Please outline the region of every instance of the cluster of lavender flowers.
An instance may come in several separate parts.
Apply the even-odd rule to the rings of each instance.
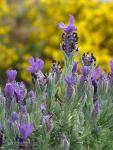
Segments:
[[[79,51],[77,44],[78,42],[77,29],[74,25],[74,17],[70,14],[70,23],[67,27],[63,22],[59,23],[58,27],[64,30],[62,37],[61,49],[64,54],[65,58],[64,62],[64,66],[62,67],[60,62],[53,61],[52,66],[50,72],[45,74],[42,72],[44,65],[44,61],[40,59],[32,57],[29,59],[30,67],[27,68],[27,72],[32,74],[32,91],[27,90],[25,83],[16,81],[17,71],[15,70],[9,70],[6,72],[7,78],[7,82],[4,89],[0,91],[0,146],[4,149],[20,149],[27,150],[31,149],[36,150],[90,150],[103,150],[112,150],[113,148],[113,88],[113,60],[110,61],[110,71],[109,76],[102,70],[97,65],[96,59],[93,54],[88,53],[84,53],[81,58],[81,62],[82,66],[78,74],[78,67],[79,63],[74,60]]]

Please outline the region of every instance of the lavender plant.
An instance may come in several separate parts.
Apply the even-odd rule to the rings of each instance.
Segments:
[[[48,74],[44,74],[42,70],[44,66],[44,61],[40,59],[32,57],[29,59],[30,67],[27,68],[28,73],[32,73],[32,80],[33,88],[30,92],[27,89],[24,82],[17,82],[16,77],[17,73],[16,70],[9,70],[6,72],[8,80],[5,86],[4,90],[1,90],[0,97],[0,147],[3,149],[44,150],[112,150],[113,148],[113,102],[113,60],[110,61],[110,72],[108,77],[105,72],[98,67],[97,68],[97,64],[96,59],[93,54],[84,53],[81,58],[82,67],[79,74],[78,71],[78,67],[79,63],[74,60],[79,51],[77,44],[78,42],[77,29],[74,25],[74,17],[70,14],[70,23],[67,27],[63,22],[59,23],[58,27],[64,31],[62,35],[61,49],[64,54],[65,58],[63,68],[59,61],[58,63],[54,60],[50,71]]]

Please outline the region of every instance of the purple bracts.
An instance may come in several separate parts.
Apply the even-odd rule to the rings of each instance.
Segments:
[[[66,82],[68,86],[72,86],[74,84],[75,80],[75,78],[71,75],[72,76],[67,76],[65,79]]]
[[[39,72],[39,71],[43,69],[44,65],[44,61],[40,59],[36,58],[36,61],[32,56],[29,60],[29,62],[31,66],[27,68],[27,71],[35,74]]]
[[[71,75],[71,76],[66,77],[65,80],[67,84],[67,95],[69,99],[72,95],[73,93],[73,86],[75,81],[75,77]]]
[[[14,81],[17,75],[17,71],[15,70],[7,70],[6,72],[8,80],[8,82],[10,82]]]
[[[88,66],[84,66],[81,68],[81,72],[83,76],[88,76],[88,75],[90,72],[90,68]]]
[[[105,79],[107,78],[106,73],[99,68],[98,68],[92,72],[91,77],[92,80]]]
[[[33,124],[31,123],[27,123],[29,124],[23,124],[19,125],[19,130],[20,134],[23,139],[26,139],[32,134],[33,130]]]
[[[63,22],[60,22],[58,25],[59,28],[64,30],[66,33],[70,33],[77,30],[77,28],[78,27],[74,26],[74,18],[71,14],[70,16],[70,23],[67,27]]]
[[[11,83],[7,83],[5,87],[5,96],[8,97],[12,97],[14,94],[14,88],[12,84]]]

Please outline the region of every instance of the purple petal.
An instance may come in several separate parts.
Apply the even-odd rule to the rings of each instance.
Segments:
[[[44,61],[40,59],[37,58],[36,61],[37,67],[40,69],[38,70],[42,70],[44,66]]]
[[[12,84],[11,83],[7,83],[5,87],[5,96],[8,97],[12,97],[14,93],[14,88]]]
[[[32,66],[28,67],[27,70],[26,68],[27,72],[32,72],[33,70]]]
[[[7,70],[6,72],[8,79],[9,83],[10,82],[14,81],[17,75],[17,71],[15,70]]]
[[[68,27],[62,22],[61,21],[58,25],[59,28],[62,29],[66,29]]]
[[[98,76],[98,75],[100,72],[100,68],[97,68],[97,69],[93,71],[91,77],[93,80],[97,80]]]
[[[34,65],[35,61],[34,62],[34,57],[30,57],[29,62],[31,65]]]
[[[87,66],[83,66],[81,69],[81,73],[85,76],[87,76],[89,74],[90,70],[91,69]]]
[[[70,26],[74,26],[74,18],[71,14],[70,17]]]
[[[31,123],[27,123],[29,124],[23,124],[19,125],[19,129],[21,137],[24,139],[25,139],[30,136],[33,131],[33,124]]]
[[[103,71],[101,71],[101,78],[106,79],[107,77],[106,73]]]
[[[110,70],[113,74],[113,58],[110,62]]]

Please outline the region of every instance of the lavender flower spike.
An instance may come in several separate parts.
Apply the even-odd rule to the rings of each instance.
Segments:
[[[106,79],[107,77],[105,72],[99,68],[97,68],[97,69],[93,71],[91,75],[91,79],[97,81],[95,80],[102,79]]]
[[[84,66],[81,68],[81,72],[84,76],[88,76],[89,72],[90,72],[90,68],[88,66]]]
[[[10,82],[14,81],[17,75],[17,71],[15,70],[7,70],[6,72],[8,79],[9,83]]]
[[[92,112],[92,116],[93,120],[95,120],[100,110],[99,101],[97,100],[94,105],[93,111]]]
[[[12,97],[14,93],[14,88],[12,84],[11,83],[7,83],[5,87],[5,91],[4,89],[5,93],[5,96],[8,97]]]
[[[110,62],[110,70],[112,74],[113,72],[113,58]]]
[[[27,68],[27,71],[35,74],[39,72],[39,71],[43,69],[44,65],[44,61],[40,59],[36,58],[36,62],[35,60],[32,56],[29,60],[29,62],[31,66]]]
[[[74,18],[71,14],[70,16],[70,23],[67,27],[63,22],[60,22],[58,25],[59,28],[64,30],[66,33],[70,33],[78,29],[76,28],[78,27],[74,26]]]
[[[26,139],[32,134],[33,130],[33,124],[31,123],[27,123],[29,124],[23,124],[19,125],[19,129],[20,135],[23,139]]]

